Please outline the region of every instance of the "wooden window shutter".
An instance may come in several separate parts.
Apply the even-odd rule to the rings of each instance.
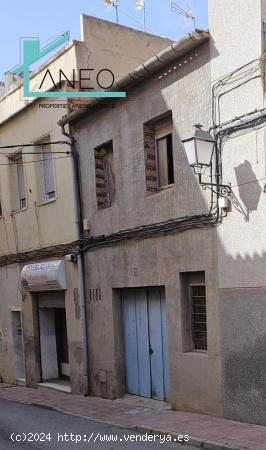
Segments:
[[[106,153],[104,149],[95,151],[95,161],[96,183],[96,189],[97,205],[99,209],[103,208],[107,208],[111,206],[108,185],[108,171],[107,166]]]
[[[145,124],[144,127],[144,136],[145,158],[145,168],[146,182],[147,194],[150,195],[158,191],[158,179],[156,161],[156,155],[155,136],[153,126]]]
[[[53,168],[53,162],[52,155],[51,146],[49,143],[48,145],[44,145],[42,148],[43,158],[42,157],[43,165],[43,176],[44,190],[44,194],[45,200],[47,200],[54,197],[55,193],[54,173]]]
[[[26,206],[26,201],[25,186],[25,182],[23,164],[22,155],[17,158],[16,157],[17,171],[17,181],[18,191],[19,203],[19,207],[20,209]]]

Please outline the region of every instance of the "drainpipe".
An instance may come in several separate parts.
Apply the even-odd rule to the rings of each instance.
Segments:
[[[85,287],[84,264],[84,259],[83,254],[80,250],[77,256],[78,280],[80,309],[82,323],[83,339],[83,370],[84,392],[84,396],[88,396],[89,392],[89,370],[88,372],[89,364],[88,336],[87,317],[87,312],[85,296]],[[79,240],[82,236],[83,227],[82,220],[82,205],[81,192],[79,184],[79,157],[73,136],[65,131],[65,126],[61,125],[62,134],[71,140],[65,143],[71,147],[72,182],[74,195],[73,198],[74,222],[75,224],[76,240]]]

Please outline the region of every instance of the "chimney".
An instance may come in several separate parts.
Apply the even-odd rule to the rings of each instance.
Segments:
[[[0,98],[2,98],[5,94],[5,83],[1,81],[0,82]]]
[[[7,93],[11,90],[16,87],[18,83],[17,78],[17,77],[10,72],[5,72],[5,94]]]

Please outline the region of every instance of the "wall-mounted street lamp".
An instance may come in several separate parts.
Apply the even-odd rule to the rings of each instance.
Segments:
[[[206,169],[210,167],[212,162],[214,152],[216,145],[216,141],[209,132],[202,130],[202,125],[195,125],[195,130],[193,135],[189,138],[182,141],[184,145],[189,164],[193,168],[194,172],[198,175],[200,184],[204,189],[208,188],[221,196],[226,197],[230,195],[231,191],[231,187],[227,185],[211,183],[207,183],[202,181],[202,175],[205,173]]]

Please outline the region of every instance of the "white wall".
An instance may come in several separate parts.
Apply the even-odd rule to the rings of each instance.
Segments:
[[[232,210],[224,220],[222,226],[218,228],[220,244],[219,251],[219,284],[220,288],[241,287],[257,287],[266,285],[266,273],[264,267],[266,244],[264,229],[266,225],[265,209],[266,205],[266,196],[264,190],[266,169],[265,156],[265,127],[226,141],[222,151],[223,173],[223,181],[232,183],[238,207],[232,206]],[[217,88],[215,104],[216,125],[265,106],[259,59],[264,50],[263,23],[266,6],[265,0],[210,0],[209,5],[209,21],[211,37],[211,76],[213,85],[219,81],[225,83]],[[225,78],[231,71],[238,71],[232,76]]]

